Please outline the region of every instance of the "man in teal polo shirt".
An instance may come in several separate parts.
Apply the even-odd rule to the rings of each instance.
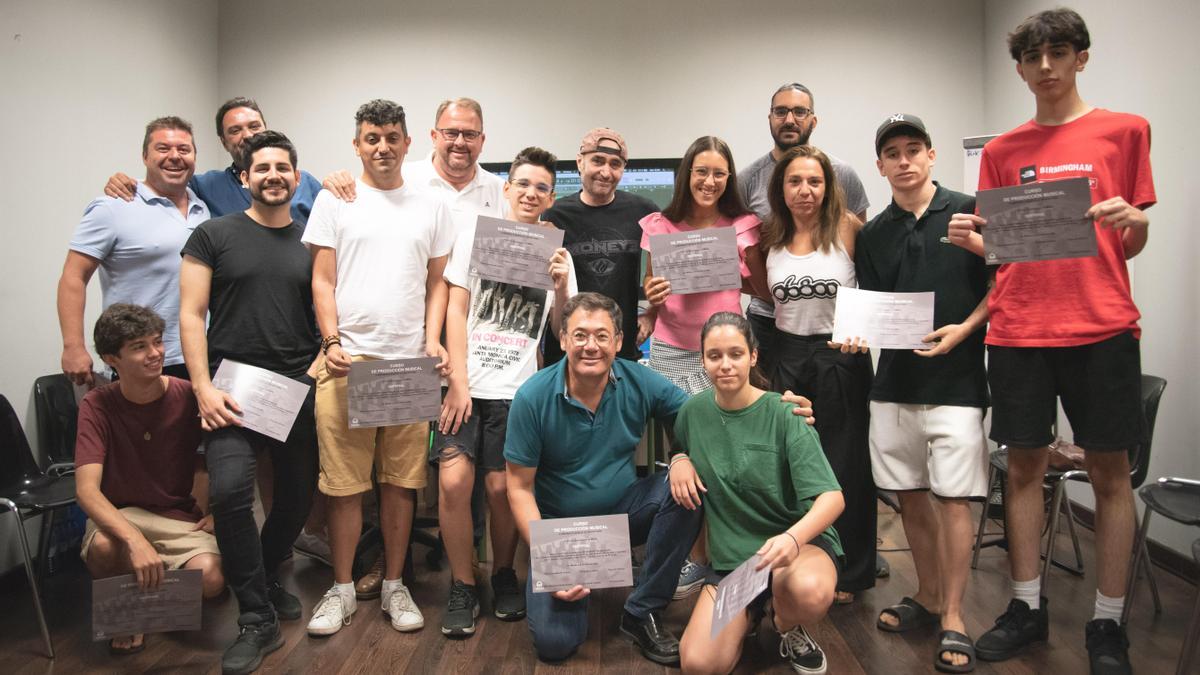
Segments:
[[[630,514],[629,528],[632,545],[646,544],[645,559],[636,585],[626,602],[620,630],[635,641],[648,659],[665,664],[678,663],[678,640],[664,626],[660,613],[672,598],[679,570],[703,522],[700,510],[687,510],[674,502],[664,473],[636,479],[634,453],[650,416],[669,427],[687,396],[664,377],[635,362],[614,359],[621,345],[621,310],[611,298],[594,293],[580,293],[569,300],[563,308],[564,327],[559,341],[568,358],[535,374],[516,392],[509,414],[505,450],[509,499],[522,536],[529,542],[529,521],[550,518],[621,513]],[[527,617],[538,657],[552,662],[570,656],[587,636],[588,589],[581,586],[551,594],[534,594],[527,581]]]

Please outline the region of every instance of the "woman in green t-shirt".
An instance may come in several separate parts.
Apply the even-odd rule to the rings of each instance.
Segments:
[[[816,432],[786,406],[778,405],[779,394],[755,387],[750,378],[758,355],[750,325],[741,315],[725,312],[714,314],[701,330],[701,359],[714,388],[692,397],[681,409],[674,429],[688,454],[673,457],[668,475],[676,502],[692,510],[704,503],[710,558],[715,571],[697,601],[679,647],[683,672],[732,672],[740,657],[743,638],[758,620],[767,597],[773,597],[774,621],[782,636],[780,651],[802,672],[824,672],[824,655],[800,625],[822,619],[833,601],[842,551],[833,523],[844,507],[842,492],[823,453]],[[719,579],[756,554],[756,569],[771,569],[768,587],[712,639],[710,635]]]

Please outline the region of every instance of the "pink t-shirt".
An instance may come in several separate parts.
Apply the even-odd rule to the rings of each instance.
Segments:
[[[700,330],[709,317],[718,312],[727,311],[742,314],[739,289],[681,295],[670,294],[658,312],[654,336],[663,342],[679,348],[694,351],[700,351]],[[740,271],[743,279],[749,278],[750,272],[745,263],[745,250],[758,243],[760,236],[760,222],[757,216],[748,213],[733,220],[723,216],[712,227],[734,227],[739,255]],[[697,229],[683,223],[675,223],[664,217],[660,211],[644,217],[639,223],[643,231],[641,249],[649,251],[649,237],[656,234],[691,232]]]

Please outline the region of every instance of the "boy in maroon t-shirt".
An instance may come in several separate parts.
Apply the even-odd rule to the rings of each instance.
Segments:
[[[1096,497],[1097,590],[1094,615],[1085,632],[1092,673],[1129,673],[1128,642],[1120,621],[1134,533],[1134,511],[1128,451],[1142,440],[1138,311],[1131,296],[1126,261],[1142,250],[1147,242],[1149,221],[1144,211],[1156,202],[1149,160],[1150,130],[1143,117],[1090,107],[1080,98],[1074,78],[1088,63],[1090,36],[1080,15],[1068,9],[1054,9],[1029,17],[1008,38],[1018,73],[1036,97],[1035,118],[986,144],[981,160],[979,189],[1080,177],[1089,179],[1093,203],[1086,215],[1094,220],[1099,253],[1093,257],[1006,264],[999,267],[989,304],[990,324],[987,338],[993,411],[992,440],[1009,447],[1006,517],[1014,598],[993,628],[979,638],[975,649],[982,660],[1004,660],[1028,644],[1048,638],[1048,616],[1039,576],[1039,548],[1043,519],[1043,481],[1056,413],[1056,397],[1060,397],[1078,445],[1086,450],[1085,466]],[[949,223],[950,240],[981,255],[983,218],[961,213]]]
[[[80,555],[96,579],[133,573],[142,588],[155,588],[163,578],[163,569],[201,569],[203,597],[216,597],[225,587],[211,516],[204,516],[193,493],[201,434],[197,406],[189,382],[162,374],[164,320],[148,308],[127,304],[115,304],[104,310],[93,331],[97,354],[120,375],[120,381],[91,390],[80,404],[76,450],[76,485],[78,502],[89,517]],[[113,638],[109,649],[115,654],[135,653],[145,648],[143,635]]]

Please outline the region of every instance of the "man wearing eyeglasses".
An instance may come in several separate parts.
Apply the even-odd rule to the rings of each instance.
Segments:
[[[792,147],[807,144],[818,120],[811,91],[805,85],[794,82],[782,85],[773,95],[767,117],[775,146],[769,152],[740,171],[738,176],[739,188],[749,207],[765,222],[772,216],[767,195],[771,175],[779,158]],[[747,315],[759,344],[759,367],[769,376],[773,366],[772,360],[777,332],[774,322],[774,307],[761,299],[752,298],[747,309]],[[847,209],[865,222],[869,202],[861,181],[852,167],[831,155],[830,159],[838,182],[845,194]]]
[[[504,180],[479,166],[477,161],[485,140],[482,109],[478,101],[466,97],[444,100],[437,108],[434,127],[429,131],[434,150],[425,158],[407,162],[403,168],[407,183],[417,188],[430,190],[445,198],[452,211],[457,229],[461,232],[465,225],[473,225],[476,215],[506,218],[507,212],[503,188]],[[343,201],[353,201],[355,197],[354,178],[348,171],[338,171],[327,177],[322,185]]]

